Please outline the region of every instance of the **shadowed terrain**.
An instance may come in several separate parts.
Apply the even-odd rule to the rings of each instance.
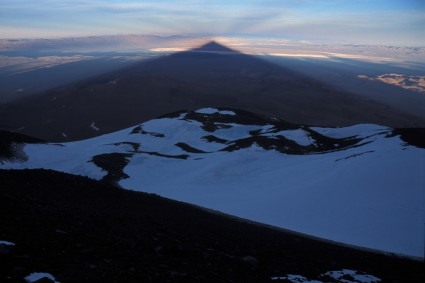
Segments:
[[[326,126],[339,126],[363,123],[373,123],[396,127],[417,127],[425,125],[423,119],[408,115],[384,105],[350,93],[338,90],[316,80],[290,70],[232,50],[217,43],[211,42],[202,47],[139,63],[131,67],[59,88],[0,107],[1,128],[8,130],[15,131],[51,141],[77,140],[96,136],[125,128],[169,112],[185,109],[191,110],[203,107],[231,107],[277,117],[293,123]]]

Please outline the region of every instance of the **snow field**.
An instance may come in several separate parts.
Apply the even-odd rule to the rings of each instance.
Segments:
[[[250,131],[259,130],[261,135],[268,137],[282,135],[303,146],[314,144],[314,140],[303,128],[270,133],[271,125],[243,125],[227,123],[230,128],[222,128],[211,133],[202,129],[203,124],[198,121],[186,119],[184,113],[177,118],[164,118],[152,120],[140,125],[144,133],[132,133],[134,127],[87,140],[61,144],[27,144],[23,149],[29,160],[22,162],[5,162],[0,165],[1,169],[45,168],[100,179],[108,173],[89,161],[96,155],[108,153],[128,153],[133,154],[123,172],[131,177],[118,183],[125,188],[158,194],[170,198],[195,204],[240,217],[347,244],[417,257],[423,257],[425,212],[425,150],[407,145],[397,137],[387,138],[388,128],[376,125],[359,125],[343,128],[309,128],[331,138],[345,138],[355,136],[363,139],[358,146],[318,154],[296,155],[284,154],[274,150],[265,150],[255,144],[248,148],[228,152],[220,151],[226,144],[205,141],[202,137],[210,135],[229,141],[250,137]],[[237,115],[232,111],[205,108],[197,111],[198,114],[208,115],[219,112],[223,115]],[[174,144],[181,142],[208,153],[189,153]],[[168,155],[188,155],[187,160],[150,155],[142,152],[158,153]],[[130,142],[140,146],[137,152]],[[165,137],[156,136],[151,133],[161,134]]]

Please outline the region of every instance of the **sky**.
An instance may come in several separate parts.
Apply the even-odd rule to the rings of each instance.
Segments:
[[[171,35],[257,36],[321,40],[342,43],[417,46],[425,46],[425,0],[234,0],[182,0],[178,1],[166,0],[148,0],[144,1],[126,0],[88,0],[84,1],[74,0],[0,0],[0,38],[49,38],[98,35],[135,34]]]

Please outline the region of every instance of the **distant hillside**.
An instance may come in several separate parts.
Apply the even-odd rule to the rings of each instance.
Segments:
[[[251,56],[239,53],[216,43],[211,43],[190,51],[180,52],[154,60],[139,63],[134,66],[59,88],[0,107],[0,117],[3,129],[23,133],[51,141],[64,141],[84,139],[119,130],[153,118],[163,114],[184,109],[192,110],[204,107],[230,107],[278,117],[292,123],[323,126],[344,126],[362,123],[371,123],[397,127],[418,127],[425,125],[423,119],[406,114],[379,103],[345,92],[337,90],[326,84],[285,68],[267,62]]]

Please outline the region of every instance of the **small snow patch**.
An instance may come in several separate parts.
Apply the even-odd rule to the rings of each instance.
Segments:
[[[226,110],[221,110],[221,111],[215,108],[203,108],[196,111],[195,112],[195,113],[202,114],[211,114],[218,113],[222,115],[236,115],[236,113],[232,111]]]
[[[236,113],[232,111],[226,110],[221,110],[223,111],[219,111],[218,113],[224,115],[233,115],[231,116],[236,115]]]
[[[330,271],[322,275],[324,276],[328,276],[340,282],[347,283],[357,282],[362,283],[377,283],[382,281],[378,278],[374,276],[363,273],[358,272],[354,270],[342,269],[344,270],[336,271]],[[344,279],[348,276],[353,278],[352,280]]]
[[[195,112],[195,113],[204,114],[213,114],[219,111],[217,110],[219,109],[211,108],[203,108],[201,109],[200,109],[196,111]]]
[[[9,246],[14,246],[15,244],[11,242],[5,241],[0,240],[0,245]]]
[[[314,143],[314,139],[311,138],[309,134],[306,131],[299,129],[295,130],[291,130],[281,131],[276,134],[277,135],[281,135],[290,140],[292,140],[296,142],[298,144],[302,146],[308,146]]]
[[[346,283],[377,283],[381,282],[381,279],[371,275],[353,270],[344,269],[339,271],[330,271],[320,275],[318,279],[320,280],[309,279],[303,276],[290,274],[283,276],[271,277],[271,280],[285,280],[285,282],[300,283],[322,283],[329,282],[329,279],[333,280],[337,282]]]
[[[383,131],[389,131],[390,128],[378,125],[372,124],[357,124],[359,125],[347,126],[349,127],[335,128],[309,127],[310,129],[327,137],[334,138],[340,138],[338,139],[353,137],[364,137],[373,134],[379,133]]]
[[[97,131],[101,130],[99,128],[95,126],[95,122],[92,122],[90,126],[91,128]]]
[[[322,281],[312,280],[310,280],[305,277],[300,275],[296,275],[288,274],[287,276],[281,277],[271,277],[271,280],[283,280],[295,283],[302,283],[300,282],[307,283],[323,283]]]
[[[38,281],[39,280],[45,278],[47,278],[51,280],[56,283],[61,283],[57,281],[56,281],[54,277],[50,274],[49,273],[45,273],[35,272],[36,273],[31,273],[31,274],[25,277],[25,281],[29,283]]]
[[[108,84],[116,84],[119,79],[114,79],[116,80],[112,80],[107,83]]]
[[[24,129],[25,127],[26,126],[22,127],[21,127],[17,129],[10,131],[12,132],[16,132]]]

